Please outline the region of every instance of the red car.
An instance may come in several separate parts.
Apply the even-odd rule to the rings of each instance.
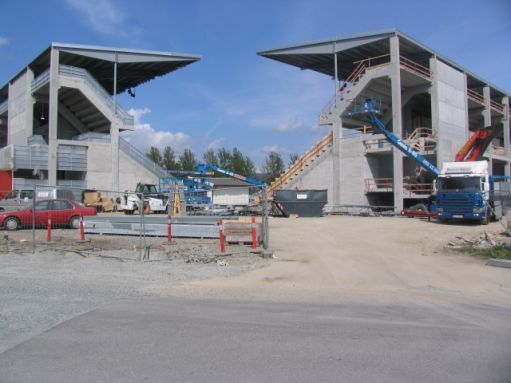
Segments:
[[[80,216],[96,216],[96,208],[83,207],[74,201],[62,199],[57,199],[53,200],[44,200],[36,202],[35,207],[35,225],[41,227],[46,227],[50,218],[52,226],[69,226],[72,228],[79,228]],[[0,226],[7,230],[15,230],[27,226],[32,227],[34,216],[32,207],[23,210],[0,213]]]

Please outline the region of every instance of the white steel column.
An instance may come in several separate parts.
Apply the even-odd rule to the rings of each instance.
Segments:
[[[50,72],[49,95],[49,111],[48,120],[49,124],[48,129],[48,186],[56,186],[57,182],[57,135],[58,113],[58,102],[59,80],[59,51],[52,47],[50,54]]]
[[[399,37],[398,36],[394,36],[390,38],[390,52],[391,66],[390,70],[391,74],[392,111],[392,128],[393,132],[397,137],[402,138],[402,114],[401,91],[400,64]],[[396,207],[396,211],[399,212],[403,209],[403,155],[397,148],[393,148],[393,183],[394,205]]]
[[[483,115],[484,121],[484,127],[488,127],[492,125],[491,117],[491,113],[490,98],[491,100],[490,91],[490,87],[486,85],[483,89],[484,107]]]

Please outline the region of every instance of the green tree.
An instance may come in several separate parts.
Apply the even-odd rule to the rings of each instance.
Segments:
[[[166,146],[164,149],[163,154],[163,158],[162,163],[164,168],[168,170],[179,170],[179,165],[177,161],[176,160],[175,152],[174,151],[170,146]]]
[[[296,153],[291,153],[289,156],[289,161],[288,165],[289,167],[291,166],[299,160],[299,155]]]
[[[229,169],[231,165],[231,154],[228,150],[224,148],[220,148],[217,153],[218,165],[220,167],[225,169]]]
[[[284,170],[284,162],[280,154],[274,152],[270,152],[265,159],[264,164],[263,162],[262,168],[264,175],[264,180],[268,185],[275,180]]]
[[[195,170],[197,163],[195,156],[191,149],[186,148],[183,152],[179,158],[179,162],[181,170],[192,171],[190,170]]]
[[[244,156],[239,149],[235,147],[232,151],[230,165],[228,169],[235,173],[243,175],[248,176],[246,173],[245,158]]]
[[[156,147],[151,146],[149,152],[145,154],[149,159],[159,165],[163,164],[162,163],[162,156],[159,149]]]
[[[207,149],[203,154],[203,161],[207,164],[211,164],[217,166],[219,166],[218,160],[216,155],[213,149]]]

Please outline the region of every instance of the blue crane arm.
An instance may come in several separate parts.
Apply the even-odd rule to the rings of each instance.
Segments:
[[[267,185],[262,182],[252,178],[243,176],[230,171],[211,164],[200,164],[197,168],[199,172],[204,175],[209,170],[215,171],[245,182],[261,187],[266,187]]]
[[[376,128],[384,135],[391,144],[401,151],[406,155],[414,160],[421,166],[433,174],[437,177],[440,173],[439,169],[418,152],[405,142],[391,132],[385,128],[384,124],[377,118],[375,113],[371,111],[370,115],[371,121]]]

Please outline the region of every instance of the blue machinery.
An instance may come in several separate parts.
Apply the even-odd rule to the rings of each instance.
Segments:
[[[251,184],[255,186],[261,187],[263,188],[267,186],[265,183],[252,178],[243,176],[230,171],[211,164],[200,164],[197,168],[199,173],[202,175],[206,175],[208,171],[212,171],[221,173],[234,178]]]
[[[440,173],[439,169],[422,155],[405,142],[388,130],[382,122],[378,119],[377,115],[381,114],[381,111],[375,107],[373,99],[366,99],[362,108],[349,113],[347,114],[350,116],[369,115],[369,116],[374,127],[387,138],[390,143],[410,158],[417,162],[422,167],[432,173],[436,178]]]

